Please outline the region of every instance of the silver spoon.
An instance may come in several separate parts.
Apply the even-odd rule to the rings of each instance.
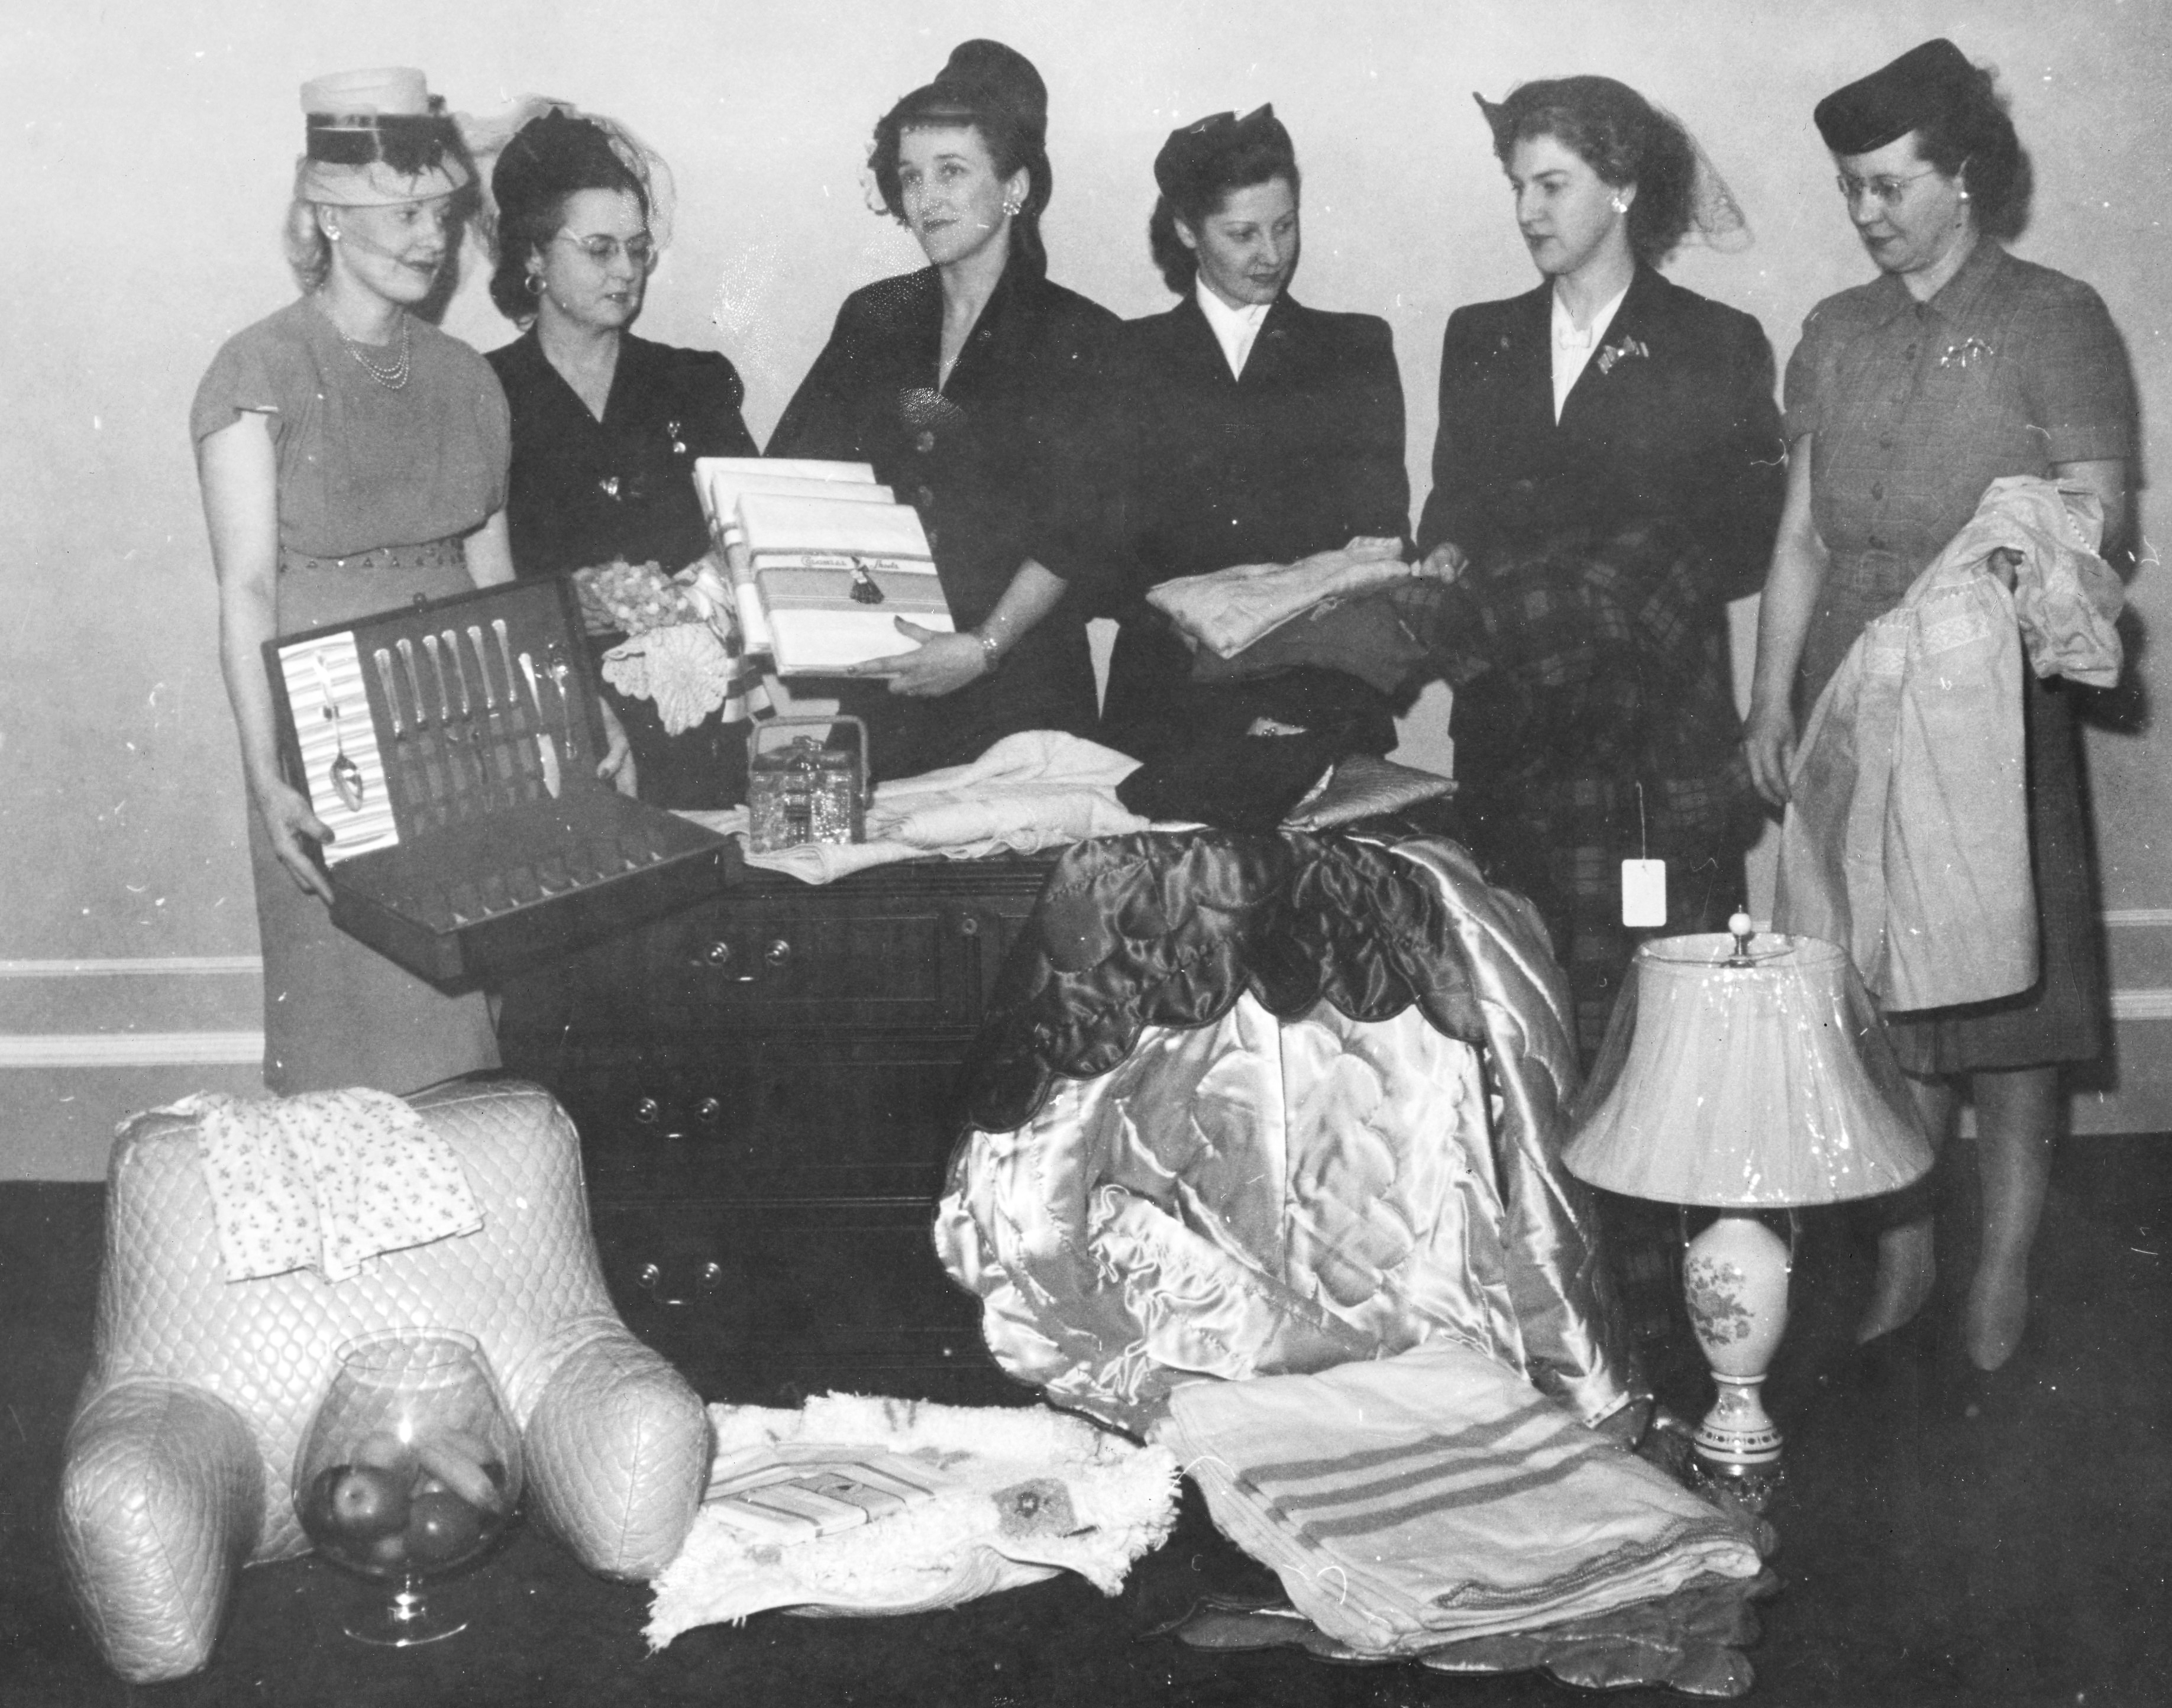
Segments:
[[[360,812],[365,795],[365,782],[359,767],[344,751],[341,727],[341,717],[323,653],[314,654],[322,697],[322,716],[333,725],[336,754],[329,769],[329,780],[339,798],[351,811]]]
[[[566,759],[571,763],[578,755],[571,706],[566,685],[573,672],[558,643],[554,641],[546,643],[546,651],[549,676],[553,682],[560,706],[566,738]]]

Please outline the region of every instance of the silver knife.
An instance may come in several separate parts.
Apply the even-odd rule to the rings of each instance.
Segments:
[[[411,640],[403,636],[395,642],[409,680],[415,712],[415,722],[418,732],[427,726],[428,721],[421,687]]]
[[[389,708],[392,733],[396,741],[404,739],[404,732],[390,652],[386,648],[379,647],[374,651],[374,663],[380,679],[380,685]]]
[[[546,789],[554,800],[561,795],[562,779],[558,755],[548,730],[539,728],[535,739]],[[527,683],[540,726],[544,719],[535,669],[530,655],[524,651],[519,656],[519,665]]]
[[[487,712],[494,714],[497,710],[497,703],[488,668],[481,628],[478,626],[469,626],[466,633],[476,654]]]
[[[422,645],[432,663],[439,700],[442,720],[449,736],[457,739],[457,733],[452,728],[452,715],[449,694],[439,652],[438,636],[433,634],[426,634],[422,638]]]
[[[518,689],[513,655],[509,645],[507,620],[501,617],[493,619],[492,626],[498,643],[505,673],[507,698],[509,710],[518,705]]]
[[[467,782],[454,744],[460,740],[460,732],[454,723],[449,689],[444,671],[438,636],[426,633],[422,638],[423,648],[432,664],[440,706],[443,747],[449,787],[449,815],[464,815],[466,809]]]
[[[454,669],[456,679],[460,689],[460,711],[462,721],[473,722],[472,701],[465,672],[464,658],[459,649],[457,633],[452,629],[443,631],[443,638]]]

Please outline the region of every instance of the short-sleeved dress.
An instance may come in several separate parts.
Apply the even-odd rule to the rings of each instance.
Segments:
[[[505,398],[487,363],[467,345],[411,318],[409,379],[397,389],[374,382],[314,301],[305,298],[235,335],[214,357],[192,404],[190,429],[196,443],[249,411],[266,416],[277,458],[279,561],[276,626],[283,635],[470,588],[461,540],[505,504],[509,439]],[[253,805],[247,816],[264,969],[266,1087],[280,1094],[362,1084],[401,1094],[465,1072],[497,1066],[497,1047],[482,993],[449,997],[332,926],[325,905],[299,889],[277,857]]]
[[[1075,582],[1092,566],[1079,529],[1082,439],[1114,314],[1013,260],[946,379],[938,384],[944,309],[940,278],[933,267],[871,283],[847,298],[829,341],[787,407],[766,448],[769,456],[863,460],[921,514],[957,629],[974,627],[996,606],[1024,561],[1034,560],[1073,587],[1073,594],[1015,642],[994,670],[948,696],[922,698],[890,695],[882,684],[847,684],[843,709],[868,720],[874,775],[891,778],[970,761],[1004,735],[1036,728],[1090,736],[1096,719],[1094,676]]]
[[[1791,443],[1811,433],[1813,518],[1831,560],[1807,638],[1795,695],[1798,715],[1806,712],[1867,622],[1896,605],[1913,581],[1968,520],[1992,480],[2016,474],[2045,477],[2057,463],[2132,459],[2135,400],[2124,348],[2100,298],[2084,283],[2011,255],[1986,239],[1933,299],[1919,304],[1894,275],[1827,298],[1809,314],[1785,380],[1785,430]],[[1903,1064],[1919,1074],[2015,1068],[2086,1061],[2102,1052],[2109,1023],[2094,881],[2082,804],[2081,756],[2070,689],[2024,674],[2030,832],[2044,971],[2030,991],[1992,1002],[1893,1017]]]
[[[513,426],[508,518],[516,572],[523,577],[562,574],[618,559],[676,573],[709,550],[709,534],[692,478],[695,458],[753,457],[761,454],[740,414],[745,389],[731,362],[719,352],[669,346],[625,334],[604,413],[599,420],[551,364],[534,330],[487,356],[503,386]],[[675,736],[665,732],[653,702],[606,690],[634,750],[642,798],[666,808],[708,809],[733,804],[744,796],[746,725],[724,723],[721,708],[701,724]]]

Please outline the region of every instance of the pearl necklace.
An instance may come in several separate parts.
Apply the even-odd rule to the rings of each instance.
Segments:
[[[375,384],[388,389],[401,389],[409,380],[411,368],[411,323],[404,313],[401,316],[400,352],[396,360],[389,365],[379,364],[366,352],[371,347],[341,335],[343,346]]]

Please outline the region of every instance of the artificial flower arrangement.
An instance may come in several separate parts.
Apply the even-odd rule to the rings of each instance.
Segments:
[[[621,634],[626,637],[604,653],[603,679],[622,694],[653,700],[666,733],[675,734],[693,728],[722,706],[728,722],[746,717],[749,696],[761,696],[760,679],[744,665],[729,576],[712,555],[706,555],[674,576],[666,576],[655,561],[635,565],[619,560],[574,572],[574,580],[586,627],[592,635]]]

